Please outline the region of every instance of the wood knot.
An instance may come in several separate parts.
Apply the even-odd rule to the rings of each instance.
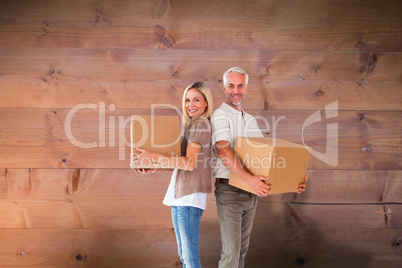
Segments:
[[[319,67],[316,63],[313,67],[314,72],[317,73],[319,68]]]
[[[81,263],[85,262],[87,258],[85,254],[79,253],[77,253],[73,255],[73,261],[76,263]]]
[[[43,32],[46,34],[50,33],[49,32],[49,26],[47,22],[45,20],[44,23],[45,27],[43,28]]]
[[[368,75],[373,72],[376,66],[377,58],[375,54],[366,55],[362,57],[365,57],[364,62],[360,69],[361,73],[363,73],[366,75]]]
[[[265,98],[264,105],[264,110],[268,110],[269,104],[268,100],[266,99]]]
[[[95,13],[95,19],[94,24],[98,24],[101,20],[102,22],[102,13],[103,7],[104,6],[100,5],[96,7],[95,10],[94,15]]]
[[[357,83],[360,88],[363,84],[365,80],[363,79],[365,78],[362,78],[358,80]]]
[[[169,49],[173,47],[175,43],[173,38],[172,38],[168,36],[164,36],[160,41],[164,47]]]
[[[301,257],[297,258],[296,262],[301,265],[303,265],[307,263],[306,259],[304,257]]]
[[[103,7],[101,4],[100,6],[98,6],[95,10],[95,15],[97,16],[101,16],[102,11]]]
[[[47,73],[45,76],[40,77],[40,78],[43,82],[47,82],[52,79],[54,79],[58,80],[57,75],[62,73],[62,71],[60,70],[56,70],[58,69],[51,68]]]
[[[321,88],[320,87],[318,91],[316,91],[316,95],[317,97],[323,95],[324,92],[323,92]]]
[[[398,238],[395,242],[395,248],[400,249],[402,248],[402,238]]]
[[[270,84],[270,82],[268,80],[269,76],[268,73],[264,72],[260,74],[260,81],[265,84]]]
[[[365,117],[365,113],[363,112],[362,111],[359,115],[360,120],[362,121]]]
[[[385,206],[384,207],[384,213],[388,220],[391,220],[392,218],[392,211],[389,207]]]
[[[66,163],[68,161],[64,158],[62,158],[61,161],[62,163]]]

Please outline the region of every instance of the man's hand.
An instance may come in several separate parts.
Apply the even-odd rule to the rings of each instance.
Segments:
[[[304,183],[300,183],[299,186],[298,190],[299,191],[295,192],[299,194],[305,191],[307,184],[307,176],[305,176],[304,181]]]
[[[266,197],[269,193],[271,189],[271,185],[266,183],[267,180],[269,180],[269,178],[262,176],[251,176],[248,180],[247,178],[247,182],[254,192],[260,197]]]

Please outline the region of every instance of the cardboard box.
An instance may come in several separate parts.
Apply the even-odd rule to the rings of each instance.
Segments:
[[[260,175],[270,178],[266,183],[271,184],[271,189],[270,194],[284,193],[289,192],[297,192],[300,183],[304,183],[304,178],[306,174],[311,151],[311,149],[294,143],[279,139],[263,138],[251,138],[237,137],[234,150],[238,155],[245,168],[253,175]],[[229,184],[244,190],[255,193],[245,181],[237,176],[231,173],[229,180]]]
[[[180,125],[180,116],[174,116],[138,115],[133,115],[131,121],[131,155],[133,156],[139,153],[135,148],[140,148],[166,155],[173,156],[181,156]],[[130,164],[131,168],[141,168],[152,169],[156,168],[161,169],[172,169],[173,167],[168,166],[167,163],[153,164],[145,166],[139,166],[136,164],[131,162]]]

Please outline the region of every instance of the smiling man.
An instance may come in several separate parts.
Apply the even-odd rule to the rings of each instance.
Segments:
[[[219,264],[220,268],[224,267],[231,268],[244,267],[244,259],[248,250],[249,245],[249,241],[257,205],[257,195],[252,194],[232,186],[227,183],[231,171],[247,182],[250,186],[260,197],[264,197],[268,195],[271,187],[265,183],[266,177],[251,175],[243,166],[238,158],[233,151],[236,137],[263,137],[261,132],[254,117],[243,111],[242,107],[245,97],[248,92],[248,74],[242,69],[238,67],[234,67],[226,71],[223,77],[223,91],[226,96],[226,100],[213,114],[211,118],[213,154],[214,158],[215,193],[218,213],[220,224],[222,248],[221,257]]]

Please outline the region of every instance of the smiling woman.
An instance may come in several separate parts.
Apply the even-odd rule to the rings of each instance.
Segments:
[[[322,0],[250,1],[214,0],[195,1],[137,0],[68,0],[0,1],[0,267],[64,267],[78,265],[85,267],[179,267],[180,262],[169,210],[162,203],[172,174],[167,172],[142,175],[127,168],[130,161],[130,119],[132,115],[152,114],[164,116],[177,116],[176,107],[186,115],[181,106],[184,89],[192,82],[203,81],[212,91],[215,105],[226,101],[222,88],[222,75],[230,66],[242,66],[249,74],[248,88],[243,109],[255,118],[264,136],[307,145],[323,155],[334,156],[327,145],[338,144],[337,167],[312,156],[308,169],[308,187],[303,195],[279,194],[259,199],[247,257],[247,267],[290,267],[311,266],[332,268],[377,267],[400,267],[402,252],[402,104],[402,0]],[[214,193],[209,193],[201,224],[200,255],[203,268],[218,267],[221,250],[219,222]],[[338,103],[338,117],[330,117],[334,111],[329,104]],[[308,126],[304,123],[314,112],[314,122]]]
[[[183,119],[185,127],[185,135],[182,141],[182,157],[167,156],[138,148],[137,149],[140,153],[132,158],[133,162],[138,164],[151,162],[160,164],[168,162],[170,166],[175,166],[168,189],[163,202],[166,206],[171,206],[173,224],[180,258],[184,267],[201,267],[199,248],[200,231],[201,217],[206,207],[207,193],[212,192],[211,177],[211,128],[209,120],[212,113],[212,95],[209,88],[203,82],[197,82],[189,85],[184,92],[182,104],[184,114]],[[143,174],[150,173],[149,170],[135,168],[134,171]]]
[[[192,88],[187,91],[185,102],[185,106],[186,110],[190,118],[193,118],[201,116],[205,113],[205,111],[208,106],[208,104],[206,98],[197,90],[193,88]]]

